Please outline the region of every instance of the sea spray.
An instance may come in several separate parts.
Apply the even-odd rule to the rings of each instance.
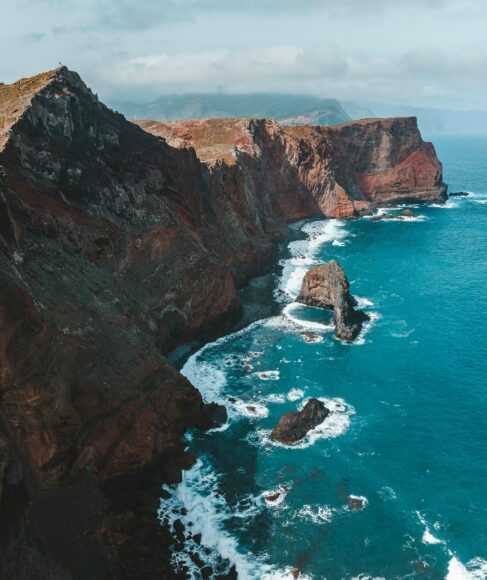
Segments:
[[[238,561],[243,578],[289,577],[296,566],[311,577],[378,578],[407,577],[421,573],[451,580],[484,578],[485,559],[481,494],[468,495],[468,485],[459,485],[459,470],[464,480],[482,485],[480,462],[473,460],[481,447],[482,397],[478,381],[472,381],[472,345],[465,360],[461,346],[470,336],[451,331],[466,324],[481,345],[483,325],[473,328],[469,321],[481,316],[485,295],[479,274],[485,249],[476,228],[485,227],[483,206],[463,199],[453,211],[423,206],[421,212],[429,219],[420,227],[408,221],[387,229],[365,219],[337,226],[345,237],[333,235],[312,253],[304,243],[294,264],[283,265],[285,277],[277,283],[282,289],[285,278],[301,267],[301,276],[310,265],[337,257],[352,280],[352,293],[360,295],[359,305],[378,316],[358,339],[359,350],[334,338],[332,329],[307,329],[283,314],[255,323],[250,328],[211,344],[189,361],[184,373],[203,391],[206,400],[216,400],[228,406],[230,418],[225,431],[193,434],[188,448],[201,458],[200,471],[209,488],[190,481],[183,483],[201,498],[186,502],[191,506],[198,502],[215,515],[213,522],[222,541],[205,538],[215,570],[229,570]],[[304,439],[300,447],[273,445],[268,435],[284,412],[298,410],[312,396],[343,404],[345,411],[334,409],[326,436]],[[292,305],[300,280],[296,275],[294,293],[279,293],[283,307],[290,316],[327,325],[327,318]],[[462,308],[462,324],[458,325],[457,304],[465,274],[468,288],[477,288]],[[199,526],[191,525],[193,506],[183,517],[194,534]],[[274,380],[262,380],[258,373],[280,371]],[[317,235],[325,235],[323,219],[315,225]],[[486,366],[479,356],[473,366],[480,371]],[[193,541],[188,537],[183,552],[188,555]],[[217,560],[220,548],[228,555],[225,562]],[[212,492],[217,494],[212,508],[206,503]],[[422,524],[416,513],[419,505],[426,524]],[[347,240],[346,246],[333,245],[335,239]],[[469,433],[469,440],[455,438],[458,433]],[[462,262],[461,277],[452,265]],[[410,333],[406,341],[393,335]],[[286,485],[284,494],[271,499]],[[475,507],[461,510],[459,503]],[[476,252],[464,253],[473,244]],[[322,342],[311,342],[318,335]]]

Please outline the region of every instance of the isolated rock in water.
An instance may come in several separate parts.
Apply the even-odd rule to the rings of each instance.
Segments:
[[[304,341],[308,343],[312,343],[319,342],[322,340],[320,336],[313,332],[308,331],[301,333],[301,337],[302,336]]]
[[[421,216],[409,209],[405,209],[396,214],[392,214],[376,216],[372,218],[372,221],[395,220],[400,220],[406,218],[417,218]]]
[[[365,498],[358,496],[354,496],[350,495],[348,498],[348,504],[352,509],[357,510],[361,510],[365,508],[367,504],[367,502]]]
[[[467,196],[471,195],[467,192],[463,191],[459,191],[457,192],[451,192],[449,193],[449,197],[463,196]]]
[[[322,265],[311,269],[305,275],[300,292],[297,298],[297,302],[334,311],[334,320],[337,337],[344,340],[353,341],[361,331],[363,322],[369,319],[368,315],[360,311],[355,310],[356,301],[349,291],[349,284],[343,269],[334,259]]]
[[[405,218],[409,217],[412,218],[417,218],[421,216],[410,209],[405,209],[401,211],[394,217]]]
[[[273,439],[282,443],[289,444],[294,443],[304,438],[309,431],[324,421],[330,412],[321,401],[315,398],[311,398],[306,404],[302,411],[298,412],[289,412],[283,415],[270,435]]]

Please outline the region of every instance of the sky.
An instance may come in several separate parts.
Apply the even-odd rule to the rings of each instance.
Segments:
[[[406,105],[442,107],[457,109],[487,109],[487,0],[0,0],[0,81],[8,82],[56,67],[59,62],[78,72],[86,82],[102,99],[148,101],[164,93],[209,92],[278,92],[310,94],[359,102],[380,101]]]

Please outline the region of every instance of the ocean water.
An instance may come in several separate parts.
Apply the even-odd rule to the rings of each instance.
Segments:
[[[419,220],[371,222],[369,218],[351,222],[325,220],[295,224],[304,239],[290,243],[275,283],[282,314],[253,323],[250,327],[204,347],[187,361],[182,371],[202,392],[206,400],[226,404],[230,418],[226,426],[208,433],[189,433],[188,448],[199,456],[199,462],[184,475],[183,484],[168,489],[172,498],[161,501],[160,519],[171,525],[179,518],[185,525],[185,549],[173,552],[174,567],[187,566],[191,578],[202,578],[197,564],[209,563],[208,575],[227,577],[232,566],[240,578],[292,578],[292,568],[299,568],[302,578],[353,579],[386,578],[479,579],[487,576],[487,138],[444,138],[434,140],[451,190],[470,190],[469,198],[453,198],[443,207],[416,207]],[[333,257],[345,268],[353,293],[372,318],[354,345],[335,339],[330,314],[293,303],[306,268]],[[299,409],[310,396],[322,399],[333,413],[297,446],[277,445],[268,436],[283,412]],[[352,509],[349,497],[362,497],[363,509]]]

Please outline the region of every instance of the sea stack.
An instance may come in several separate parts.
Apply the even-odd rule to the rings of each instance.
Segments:
[[[332,260],[324,264],[309,270],[304,277],[297,301],[304,304],[334,311],[334,321],[337,338],[348,341],[353,341],[361,331],[363,322],[369,319],[368,315],[355,309],[357,303],[349,291],[349,283],[343,270],[336,260]]]
[[[317,426],[324,421],[330,412],[322,402],[315,398],[310,398],[301,412],[289,412],[283,415],[272,432],[271,437],[275,440],[285,444],[292,444],[304,438],[309,431]]]

